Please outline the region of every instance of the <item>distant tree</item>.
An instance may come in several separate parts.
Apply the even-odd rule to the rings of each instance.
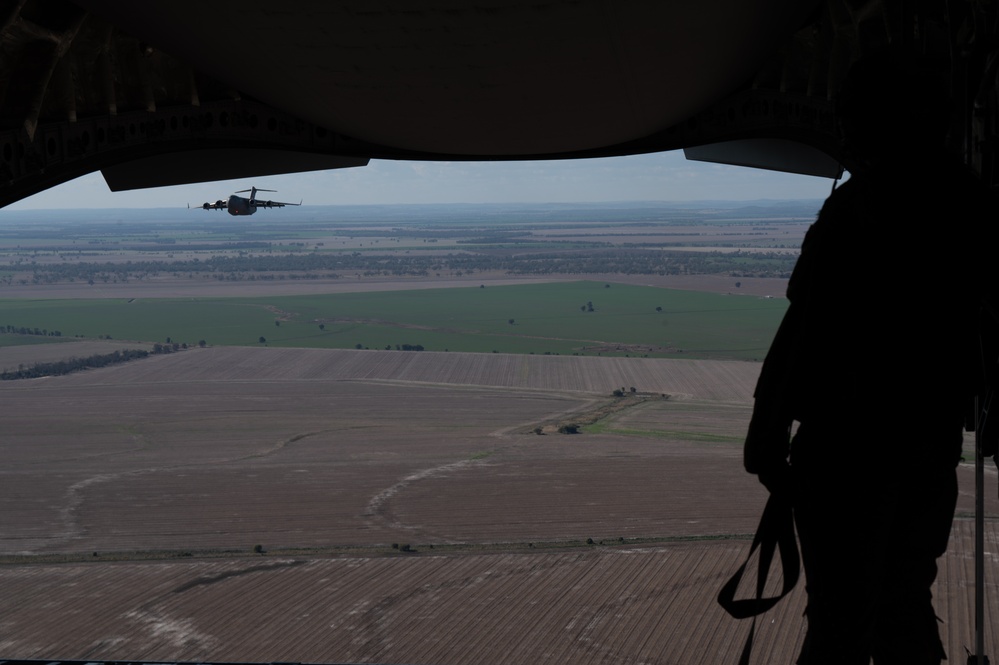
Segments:
[[[171,343],[171,337],[166,337],[166,340],[164,340],[168,343]]]
[[[319,324],[319,328],[321,331],[325,329],[325,324],[321,323]]]
[[[511,318],[508,320],[509,325],[514,325],[515,323],[515,319]]]
[[[662,308],[661,306],[657,306],[656,309],[657,312],[662,312]]]
[[[202,339],[198,342],[199,347],[204,348],[206,345],[206,340]]]
[[[275,320],[274,323],[276,327],[280,327],[281,323],[280,320]]]
[[[633,386],[629,388],[631,393],[636,393],[637,391],[637,389]]]
[[[357,343],[354,348],[359,350],[363,348],[363,346],[361,343]]]
[[[735,288],[740,288],[741,286],[741,281],[739,281],[735,282]]]
[[[594,307],[592,301],[588,301],[586,306],[588,312],[592,312],[594,311]]]
[[[581,311],[585,312],[586,310],[586,305],[581,305],[580,308]]]
[[[605,288],[610,288],[610,284],[605,284]]]
[[[260,336],[258,340],[259,342],[259,343],[263,344],[266,343],[266,339],[264,336]]]

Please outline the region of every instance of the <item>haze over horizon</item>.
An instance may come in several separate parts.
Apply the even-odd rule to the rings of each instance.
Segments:
[[[112,193],[99,172],[91,173],[8,206],[4,210],[163,208],[199,206],[204,202],[227,198],[231,193],[251,186],[279,190],[270,199],[320,206],[325,205],[487,203],[604,203],[630,201],[686,202],[825,199],[833,186],[830,179],[685,160],[682,151],[586,160],[495,162],[413,162],[374,160],[365,167],[221,181]]]

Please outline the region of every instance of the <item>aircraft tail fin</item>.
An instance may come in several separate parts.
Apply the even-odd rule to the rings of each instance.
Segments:
[[[250,189],[239,190],[235,193],[241,193],[250,192],[251,194],[249,198],[250,200],[255,202],[255,196],[257,192],[275,192],[278,190],[263,189],[252,187]]]

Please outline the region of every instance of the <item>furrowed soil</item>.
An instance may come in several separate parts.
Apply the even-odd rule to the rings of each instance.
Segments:
[[[245,348],[194,349],[60,377],[4,382],[0,474],[0,653],[7,658],[430,663],[643,662],[736,662],[749,626],[726,617],[713,599],[744,558],[766,495],[741,469],[741,447],[760,365],[736,362],[383,351]],[[973,637],[970,513],[974,489],[963,468],[959,516],[935,593],[949,655],[957,659]],[[792,663],[803,633],[801,586],[758,624],[755,651],[761,662]],[[987,650],[998,646],[995,565],[987,576]],[[989,494],[986,548],[995,559],[999,502]],[[585,424],[581,435],[535,434],[536,429],[575,420]],[[612,390],[634,386],[642,399],[613,398]]]

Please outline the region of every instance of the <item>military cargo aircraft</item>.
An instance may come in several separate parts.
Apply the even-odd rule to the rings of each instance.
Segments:
[[[214,203],[204,202],[201,207],[205,210],[227,210],[231,216],[239,216],[252,215],[260,208],[278,208],[286,206],[301,206],[301,200],[298,204],[266,200],[261,201],[256,198],[257,192],[272,192],[277,190],[259,189],[252,187],[247,190],[240,190],[229,197],[228,201],[218,200]],[[242,197],[237,194],[250,192],[250,198]]]

